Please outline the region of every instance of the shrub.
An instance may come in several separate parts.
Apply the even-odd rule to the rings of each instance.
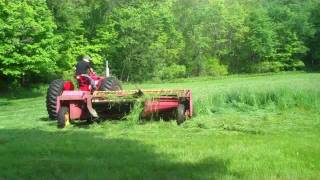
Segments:
[[[279,72],[283,70],[284,66],[281,62],[272,62],[264,61],[266,62],[262,62],[256,65],[254,65],[251,71],[254,72],[262,73],[273,72]]]
[[[305,68],[305,64],[300,60],[294,60],[292,66],[293,70],[304,70]]]
[[[183,65],[172,64],[172,65],[165,67],[164,66],[161,70],[156,73],[156,77],[158,77],[162,79],[167,79],[182,78],[186,76],[186,67]]]
[[[206,58],[205,68],[204,66],[206,75],[213,76],[227,75],[228,73],[228,69],[226,65],[221,64],[219,59],[212,57],[207,59]]]

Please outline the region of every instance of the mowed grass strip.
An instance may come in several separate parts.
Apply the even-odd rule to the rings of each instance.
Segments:
[[[71,126],[63,130],[57,130],[55,122],[49,121],[46,112],[44,95],[34,94],[34,96],[9,96],[0,98],[0,179],[179,179],[317,179],[320,175],[320,146],[318,142],[320,135],[320,115],[319,111],[320,95],[320,74],[294,73],[263,76],[232,76],[219,79],[203,78],[195,78],[179,83],[163,83],[129,84],[125,85],[125,89],[133,89],[137,87],[144,89],[180,89],[187,88],[193,90],[196,116],[181,126],[177,126],[175,122],[154,121],[141,123],[131,118],[126,121],[110,121],[80,126]]]

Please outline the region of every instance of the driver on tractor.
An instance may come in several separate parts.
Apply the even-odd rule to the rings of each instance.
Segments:
[[[79,62],[77,63],[76,68],[76,75],[77,79],[80,79],[81,76],[87,78],[90,82],[90,84],[93,90],[97,89],[96,88],[95,82],[90,75],[94,73],[92,66],[91,58],[88,56],[83,56]]]

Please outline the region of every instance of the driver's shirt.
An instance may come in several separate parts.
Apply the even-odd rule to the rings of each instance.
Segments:
[[[77,77],[78,75],[87,74],[89,69],[93,66],[90,64],[92,63],[88,62],[82,60],[78,62],[76,66],[76,73]]]

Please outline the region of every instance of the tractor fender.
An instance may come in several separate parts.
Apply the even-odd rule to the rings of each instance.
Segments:
[[[74,86],[75,87],[72,81],[65,81],[64,84],[64,91],[70,91],[74,90]]]

